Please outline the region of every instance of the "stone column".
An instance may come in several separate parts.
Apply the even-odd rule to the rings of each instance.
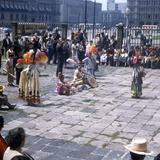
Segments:
[[[62,39],[67,39],[67,35],[68,25],[66,24],[62,24]]]
[[[12,38],[13,42],[16,36],[17,38],[18,30],[18,24],[16,23],[12,23]]]
[[[118,32],[117,36],[118,34],[117,39],[117,47],[118,49],[122,49],[123,42],[124,32],[124,25],[121,23],[117,24],[116,26],[118,30]]]

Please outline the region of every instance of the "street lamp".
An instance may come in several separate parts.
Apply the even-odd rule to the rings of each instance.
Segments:
[[[85,29],[86,31],[87,18],[87,0],[85,0],[85,18],[84,16],[85,20]]]
[[[126,13],[125,11],[126,19],[126,44],[128,52],[129,52],[130,48],[130,36],[128,34],[129,20],[130,9],[128,8],[126,8]]]
[[[92,38],[94,38],[95,31],[95,27],[96,17],[96,0],[94,0],[94,4],[93,15],[93,29]]]
[[[128,8],[126,8],[126,13],[125,11],[126,19],[126,28],[128,28],[129,23],[129,19],[130,9]]]

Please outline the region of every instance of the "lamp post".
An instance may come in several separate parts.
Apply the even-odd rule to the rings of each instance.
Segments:
[[[130,9],[128,8],[126,8],[126,13],[125,11],[126,19],[126,44],[128,52],[129,52],[130,48],[130,38],[128,34],[129,20]]]
[[[93,29],[92,38],[94,38],[95,31],[95,27],[96,17],[96,13],[95,15],[96,11],[96,0],[94,0],[94,4],[93,15]]]
[[[126,13],[125,11],[126,19],[126,28],[128,28],[129,23],[129,19],[130,9],[128,8],[126,8]]]
[[[85,18],[84,16],[85,20],[85,29],[86,31],[87,18],[87,0],[85,0]]]

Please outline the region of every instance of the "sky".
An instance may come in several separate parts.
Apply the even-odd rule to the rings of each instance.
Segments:
[[[98,2],[102,3],[102,6],[103,10],[106,10],[107,4],[107,0],[95,0]],[[127,0],[116,0],[117,3],[122,2],[127,2]]]

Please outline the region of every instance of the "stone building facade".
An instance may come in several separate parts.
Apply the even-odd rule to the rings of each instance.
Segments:
[[[52,26],[54,24],[60,24],[64,23],[71,24],[75,24],[84,23],[84,16],[85,0],[33,0],[0,0],[0,26],[9,26],[14,22],[31,22],[42,23],[46,23]],[[87,0],[87,22],[92,24],[93,20],[94,4],[91,0]],[[96,23],[101,21],[101,17],[102,5],[101,3],[96,3]]]
[[[37,22],[46,23],[50,24],[58,20],[60,15],[58,6],[59,6],[57,2],[59,1],[57,0],[33,0],[0,0],[0,26],[8,26],[13,22]]]
[[[129,24],[132,25],[156,25],[160,24],[160,0],[128,0],[127,3],[129,10],[130,8],[130,13],[128,19],[129,17]]]
[[[113,11],[103,11],[102,13],[102,17],[103,25],[110,28],[111,27],[117,26],[115,25],[119,23],[124,23],[124,14],[119,10],[115,10]]]

